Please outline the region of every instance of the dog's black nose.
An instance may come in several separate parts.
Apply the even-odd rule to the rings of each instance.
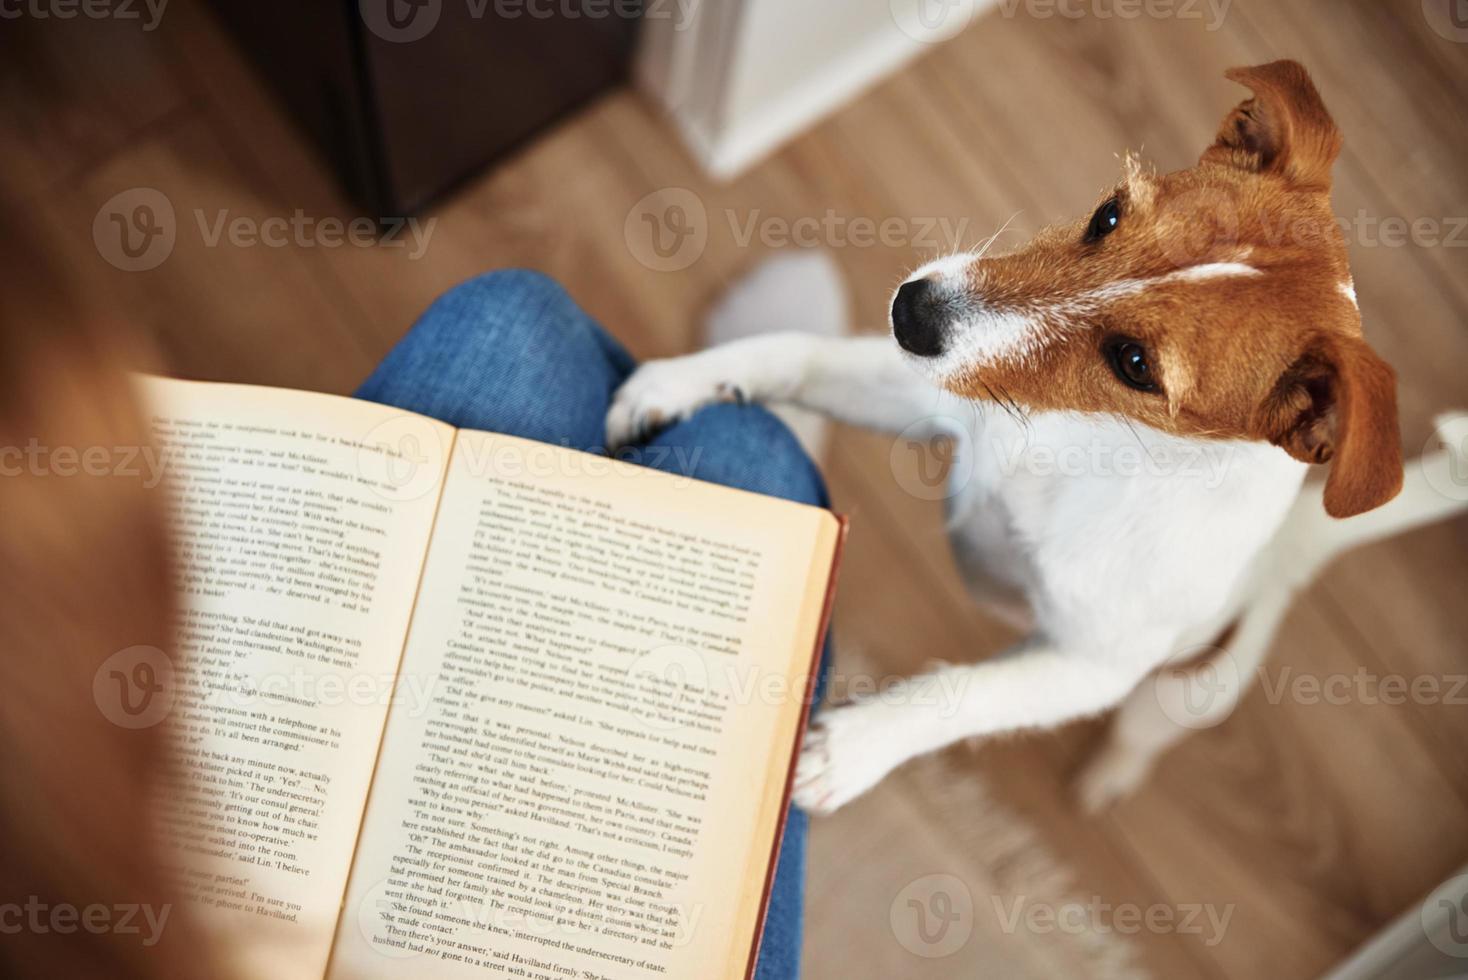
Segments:
[[[945,306],[933,281],[925,278],[904,283],[899,289],[892,305],[891,315],[895,339],[903,349],[918,356],[929,357],[942,353],[945,337]]]

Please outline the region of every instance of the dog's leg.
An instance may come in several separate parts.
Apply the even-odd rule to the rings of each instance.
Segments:
[[[689,355],[643,364],[617,392],[607,418],[607,445],[615,447],[635,442],[651,431],[685,417],[708,403],[742,399],[799,405],[853,425],[922,437],[951,433],[972,420],[973,407],[929,384],[907,365],[890,337],[829,338],[800,333],[778,333],[746,339]]]
[[[1095,815],[1136,790],[1148,776],[1160,756],[1190,733],[1222,723],[1232,712],[1255,679],[1281,621],[1293,602],[1295,591],[1284,589],[1257,598],[1246,608],[1234,626],[1226,648],[1188,663],[1164,668],[1133,691],[1122,704],[1107,733],[1105,743],[1085,765],[1076,781],[1076,792],[1085,810]]]
[[[1161,657],[1106,660],[1035,643],[972,666],[949,666],[910,679],[858,703],[830,708],[816,717],[801,753],[795,781],[795,800],[809,812],[829,813],[867,790],[900,763],[964,739],[1034,728],[1046,728],[1105,710],[1120,700]]]

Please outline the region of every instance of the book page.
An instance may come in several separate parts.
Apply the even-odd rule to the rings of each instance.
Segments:
[[[400,676],[433,692],[421,711],[394,709],[388,723],[329,976],[577,978],[581,980],[743,977],[756,929],[795,741],[808,701],[807,688],[839,526],[831,513],[551,446],[482,433],[459,433]]]
[[[141,383],[163,474],[172,496],[172,548],[179,600],[176,694],[167,720],[173,744],[170,778],[161,789],[164,836],[173,849],[182,892],[242,976],[318,979],[323,976],[389,702],[426,694],[394,683],[455,430],[448,426],[386,407],[334,396],[264,388],[144,378]]]

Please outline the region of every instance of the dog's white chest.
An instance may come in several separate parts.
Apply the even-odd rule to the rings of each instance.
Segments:
[[[1049,619],[1057,629],[1110,615],[1119,618],[1198,620],[1214,614],[1253,555],[1268,541],[1298,491],[1305,467],[1274,447],[1260,444],[1183,439],[1109,418],[1058,414],[1035,414],[1023,423],[1002,415],[986,417],[959,440],[950,477],[949,527],[956,558],[975,592],[1007,602],[1022,594],[1043,626]]]

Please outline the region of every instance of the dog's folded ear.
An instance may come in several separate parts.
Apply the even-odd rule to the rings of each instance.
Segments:
[[[1345,518],[1372,510],[1394,498],[1403,485],[1403,464],[1396,403],[1395,371],[1358,336],[1334,335],[1320,337],[1284,372],[1264,405],[1260,425],[1266,437],[1296,458],[1310,463],[1332,463],[1323,494],[1325,509],[1332,517]]]
[[[1302,189],[1328,190],[1331,182],[1331,167],[1341,148],[1342,138],[1305,69],[1295,61],[1282,60],[1262,65],[1229,69],[1225,77],[1251,88],[1254,97],[1238,105],[1223,121],[1215,143],[1202,156],[1202,161],[1223,163],[1253,172],[1271,173],[1283,176]]]

